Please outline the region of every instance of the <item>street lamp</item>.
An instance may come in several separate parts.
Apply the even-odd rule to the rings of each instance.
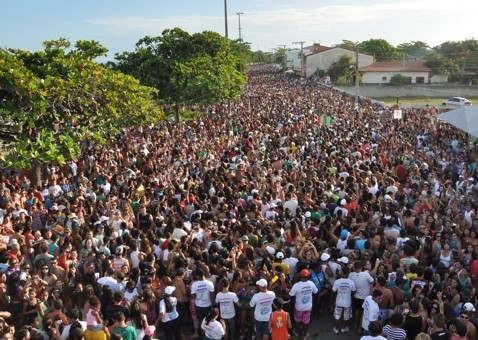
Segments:
[[[242,73],[242,38],[241,29],[242,31],[241,22],[241,15],[245,13],[239,12],[237,12],[238,18],[239,28],[238,26],[239,36],[239,56],[240,60],[239,67],[240,72]]]
[[[225,37],[228,38],[228,27],[227,10],[227,0],[224,0],[224,10],[225,26]]]

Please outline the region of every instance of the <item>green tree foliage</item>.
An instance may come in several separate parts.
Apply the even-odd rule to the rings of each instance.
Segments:
[[[68,40],[61,39],[44,42],[44,50],[33,52],[18,49],[0,50],[0,110],[3,138],[8,137],[8,154],[1,158],[3,162],[16,168],[28,168],[48,162],[63,164],[68,159],[76,159],[80,154],[79,141],[86,139],[93,142],[103,142],[121,127],[161,120],[162,114],[153,101],[156,90],[143,86],[134,78],[104,67],[92,60],[108,51],[95,41],[78,41],[72,49]]]
[[[463,80],[463,71],[469,71],[478,74],[478,40],[474,39],[469,39],[461,41],[447,41],[433,48],[433,50],[439,57],[435,55],[430,55],[426,60],[430,63],[439,61],[438,65],[440,69],[446,69],[449,76],[452,81],[459,81]]]
[[[345,79],[349,79],[348,83],[350,83],[355,71],[355,66],[350,56],[342,55],[339,60],[333,63],[330,67],[327,72],[333,82],[337,82],[340,77],[344,81]]]
[[[360,52],[371,55],[375,57],[376,61],[381,61],[397,59],[396,48],[383,39],[371,39],[366,41],[361,42],[359,45]]]
[[[355,42],[348,40],[342,40],[342,43],[335,45],[334,46],[334,47],[338,47],[352,51],[356,51],[357,42],[356,44]]]
[[[159,99],[164,103],[176,106],[179,113],[179,105],[208,104],[237,97],[241,92],[245,83],[245,76],[238,71],[238,59],[236,54],[232,52],[230,41],[217,33],[207,31],[191,35],[179,28],[163,30],[161,37],[146,37],[138,41],[134,52],[124,52],[115,56],[116,62],[108,64],[110,67],[131,75],[140,80],[142,84],[159,89]]]
[[[420,59],[426,56],[427,54],[431,49],[429,45],[424,42],[420,41],[411,41],[413,42],[399,44],[396,49],[397,49],[398,53],[403,55],[407,58],[412,57],[419,59]]]

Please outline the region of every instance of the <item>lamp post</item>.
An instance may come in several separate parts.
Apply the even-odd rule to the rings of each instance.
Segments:
[[[301,80],[304,76],[304,59],[303,50],[303,46],[305,42],[303,41],[299,41],[301,42],[294,42],[291,44],[300,44],[301,46],[301,52],[300,50],[301,58]]]
[[[227,10],[227,0],[224,0],[224,10],[225,26],[225,37],[228,38],[228,27]]]
[[[286,49],[286,45],[279,45],[277,46],[283,49],[283,60],[281,64],[282,64],[283,68],[284,71],[287,67],[287,62],[286,58],[287,60]]]
[[[242,31],[241,22],[241,15],[245,13],[239,12],[235,13],[238,15],[238,20],[239,28],[238,26],[239,38],[239,56],[240,60],[239,67],[240,72],[242,73],[242,38],[241,29]]]
[[[356,45],[355,60],[355,104],[355,108],[358,112],[359,106],[359,102],[358,98],[359,94],[359,44]]]

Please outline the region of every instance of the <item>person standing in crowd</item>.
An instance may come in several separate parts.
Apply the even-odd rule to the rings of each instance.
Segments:
[[[208,314],[214,300],[214,293],[215,291],[214,286],[211,281],[206,280],[204,276],[204,271],[200,268],[195,269],[195,274],[198,280],[194,282],[191,286],[191,299],[195,300],[196,317],[197,317],[199,323],[201,323]],[[200,330],[199,334],[201,339],[202,333]]]
[[[238,305],[240,307],[238,296],[233,292],[229,291],[229,286],[230,284],[228,278],[223,278],[220,283],[222,290],[216,294],[215,303],[219,304],[220,312],[220,316],[222,320],[224,320],[226,326],[226,339],[234,339],[235,332],[236,328],[236,320],[235,305]]]
[[[373,284],[374,280],[368,271],[362,271],[362,265],[360,261],[356,261],[353,265],[354,270],[349,274],[349,278],[354,282],[356,289],[353,295],[352,301],[353,303],[353,309],[355,326],[358,332],[361,332],[362,326],[362,321],[363,311],[362,306],[365,299],[370,293],[372,283]]]
[[[159,310],[158,321],[156,322],[156,326],[162,325],[162,328],[165,334],[165,338],[168,340],[182,340],[181,331],[181,326],[179,322],[179,317],[177,309],[177,299],[174,297],[172,295],[176,288],[173,286],[167,286],[164,291],[164,299],[161,300],[159,304]]]
[[[219,315],[219,310],[215,307],[210,309],[207,315],[203,320],[201,324],[201,328],[205,334],[206,340],[221,340],[225,334],[225,324],[223,320],[218,321],[217,319]]]
[[[360,340],[387,340],[387,338],[381,335],[382,331],[382,327],[379,321],[371,321],[369,325],[369,334],[361,337]]]
[[[356,291],[356,287],[354,281],[349,278],[350,269],[347,265],[342,268],[342,277],[336,280],[333,285],[332,290],[335,296],[335,305],[334,314],[335,324],[333,330],[335,334],[344,333],[348,332],[349,328],[347,325],[348,321],[352,318],[352,294]]]
[[[253,295],[250,302],[250,306],[255,308],[254,311],[255,329],[256,335],[264,340],[268,340],[270,332],[269,323],[270,316],[272,312],[272,307],[274,300],[276,296],[274,292],[267,290],[268,283],[265,279],[261,279],[256,282],[256,285],[259,290],[257,293]]]
[[[275,310],[271,314],[269,324],[269,328],[271,331],[272,340],[279,339],[289,339],[289,330],[292,329],[291,317],[290,317],[289,313],[283,310],[283,302],[281,298],[275,298],[273,305]]]
[[[294,318],[295,320],[295,334],[299,339],[307,337],[308,327],[310,322],[313,305],[313,294],[317,294],[318,289],[314,283],[309,280],[310,274],[309,270],[303,269],[299,274],[300,280],[292,286],[289,295],[295,298]]]
[[[371,295],[366,298],[362,306],[363,309],[362,328],[365,335],[369,335],[369,324],[373,321],[379,321],[379,311],[380,313],[379,304],[381,301],[382,296],[382,292],[378,289],[374,289]]]

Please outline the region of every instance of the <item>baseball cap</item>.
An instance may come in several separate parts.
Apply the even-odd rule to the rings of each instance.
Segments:
[[[261,279],[257,281],[256,284],[256,285],[261,287],[266,288],[268,284],[266,280],[265,279]]]
[[[320,259],[321,261],[325,261],[329,260],[330,256],[328,253],[322,253]]]
[[[242,241],[248,241],[249,239],[247,235],[243,235],[241,238]]]
[[[344,240],[347,239],[349,233],[347,229],[343,229],[341,232],[340,237],[340,239]]]
[[[310,274],[309,270],[305,269],[303,269],[300,273],[300,277],[304,278],[308,278],[310,275]]]
[[[282,252],[278,252],[276,255],[276,258],[279,259],[283,259],[284,258],[284,254]]]
[[[173,286],[167,286],[165,289],[165,294],[170,295],[174,292],[176,288]]]
[[[339,258],[338,261],[344,264],[348,264],[349,263],[349,259],[348,258],[344,256],[344,257]]]
[[[473,304],[469,302],[468,302],[463,305],[462,309],[469,312],[475,312],[475,308]]]
[[[409,292],[405,292],[404,295],[404,301],[408,302],[411,301],[412,297],[412,294]]]

